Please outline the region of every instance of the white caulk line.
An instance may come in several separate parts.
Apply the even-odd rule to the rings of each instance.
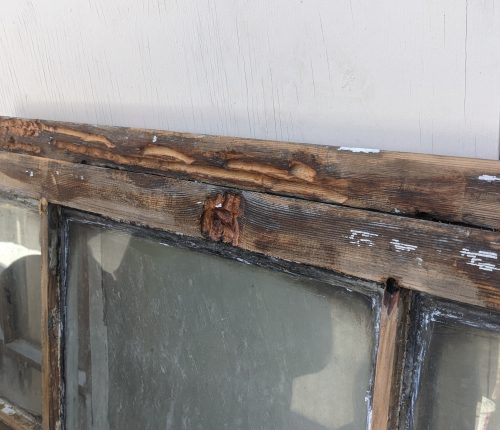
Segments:
[[[379,153],[380,151],[380,149],[365,148],[345,147],[340,147],[339,146],[338,151],[349,151],[355,153]]]
[[[500,177],[489,175],[482,175],[478,177],[479,180],[489,182],[500,182]]]

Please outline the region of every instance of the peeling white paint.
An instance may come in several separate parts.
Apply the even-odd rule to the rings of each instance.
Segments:
[[[418,257],[416,259],[418,265],[421,266],[422,266],[423,260],[422,258]]]
[[[55,173],[57,174],[55,175],[57,175],[61,174],[60,173],[57,169]]]
[[[489,175],[482,175],[478,177],[479,180],[489,182],[500,182],[500,177]]]
[[[350,232],[351,232],[350,236],[346,236],[349,240],[350,238],[350,243],[360,247],[361,245],[374,246],[374,242],[370,239],[373,238],[378,237],[378,234],[368,232],[359,230],[355,230],[351,229]]]
[[[217,208],[221,208],[222,207],[222,203],[219,203],[214,206]]]
[[[365,148],[345,147],[339,147],[338,150],[341,151],[348,151],[356,153],[379,153],[380,151],[380,149]]]
[[[397,208],[394,208],[394,213],[398,214],[402,212]]]
[[[7,415],[15,415],[16,413],[16,411],[9,405],[4,405],[2,409],[2,413],[3,413]]]
[[[409,252],[416,250],[418,246],[410,244],[401,243],[398,239],[392,239],[390,243],[395,248],[396,252],[400,252],[404,251]]]
[[[480,250],[476,252],[475,251],[471,251],[467,248],[463,248],[460,252],[460,256],[468,258],[471,260],[466,264],[470,265],[475,266],[482,270],[490,272],[496,271],[500,271],[500,267],[498,267],[494,264],[490,262],[485,262],[484,259],[497,260],[499,255],[496,252]]]
[[[30,177],[33,177],[34,175],[33,171],[29,170],[24,171],[28,174],[29,174]]]
[[[155,134],[152,139],[152,142],[155,143],[156,143],[158,138],[157,137]]]

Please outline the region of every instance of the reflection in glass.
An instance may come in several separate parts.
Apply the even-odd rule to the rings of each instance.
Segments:
[[[40,341],[41,335],[40,272],[39,218],[36,210],[0,199],[0,397],[36,415],[41,415],[41,362]]]
[[[169,246],[123,233],[71,222],[66,337],[66,373],[67,429],[158,429],[365,429],[367,418],[367,393],[370,389],[371,361],[374,345],[374,318],[370,299],[359,294],[333,288],[320,283],[194,251]]]
[[[452,322],[447,323],[435,321],[431,325],[430,330],[431,334],[429,348],[425,355],[415,415],[416,429],[463,430],[500,430],[500,333],[493,332]]]

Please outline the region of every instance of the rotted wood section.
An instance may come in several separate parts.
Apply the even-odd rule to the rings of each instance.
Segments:
[[[62,354],[61,335],[62,331],[61,302],[59,283],[61,273],[59,269],[59,208],[50,205],[45,197],[41,197],[39,206],[41,218],[40,239],[42,253],[41,258],[41,289],[42,311],[42,415],[43,430],[61,429],[62,387],[61,362]]]
[[[98,214],[117,220],[195,237],[206,237],[232,243],[228,245],[294,262],[320,267],[348,275],[379,282],[392,278],[402,287],[496,310],[500,309],[500,232],[415,219],[247,191],[240,192],[206,184],[46,159],[25,155],[0,152],[0,188],[8,192],[38,199],[45,197],[48,202]],[[212,213],[218,233],[211,236],[209,231],[202,232],[202,220],[208,207],[215,209]]]
[[[289,143],[116,127],[93,126],[79,124],[0,117],[0,149],[55,159],[160,174],[249,190],[260,191],[359,208],[496,229],[500,229],[500,162],[494,161],[370,150]]]

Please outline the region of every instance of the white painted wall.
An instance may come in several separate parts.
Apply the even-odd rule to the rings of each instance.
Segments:
[[[0,114],[194,132],[434,153],[498,159],[500,119],[500,0],[136,0],[14,0],[0,0]]]

